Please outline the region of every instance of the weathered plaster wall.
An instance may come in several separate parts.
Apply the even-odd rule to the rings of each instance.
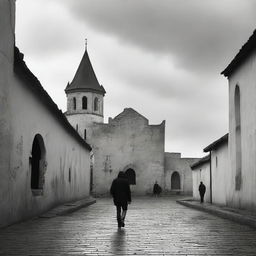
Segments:
[[[94,191],[96,195],[107,194],[109,193],[109,189],[113,179],[116,178],[119,171],[125,171],[129,168],[133,168],[136,173],[136,185],[131,185],[132,194],[144,195],[142,194],[152,193],[153,185],[156,180],[163,188],[164,182],[164,145],[165,123],[158,125],[148,125],[148,120],[132,109],[125,109],[122,113],[113,119],[110,119],[108,124],[98,124],[94,123],[91,128],[92,134],[91,138],[89,140],[93,148],[95,165],[94,168]]]
[[[255,78],[256,68],[256,54],[255,50],[232,75],[229,79],[229,134],[230,168],[230,173],[226,180],[228,181],[227,188],[227,204],[234,207],[244,208],[256,210],[256,188],[255,184],[256,176],[256,166],[255,162],[256,150],[256,102],[255,98],[256,92],[256,82]],[[241,119],[241,139],[242,161],[241,189],[236,191],[235,188],[236,164],[235,130],[235,109],[234,98],[236,85],[238,85],[240,89]]]
[[[180,176],[180,182],[181,184],[179,192],[185,194],[192,194],[192,171],[190,167],[190,165],[199,160],[197,159],[199,158],[181,158],[181,154],[177,153],[165,153],[165,190],[166,192],[173,191],[173,189],[171,186],[171,181],[172,175],[174,172],[178,172]]]
[[[227,177],[229,173],[230,168],[229,167],[228,142],[218,147],[218,149],[211,151],[211,155],[212,177],[212,201],[213,203],[218,204],[225,205],[226,201]]]
[[[27,218],[38,214],[59,203],[81,198],[89,195],[89,150],[85,149],[81,144],[77,142],[56,118],[38,95],[37,95],[17,78],[13,71],[14,32],[14,1],[1,0],[0,3],[0,15],[1,19],[0,26],[0,107],[1,111],[0,120],[0,207],[0,226],[4,226]],[[47,165],[45,175],[45,182],[42,195],[36,196],[32,194],[31,185],[31,168],[30,161],[33,139],[36,134],[40,134],[43,138],[46,150],[46,161]],[[71,179],[69,182],[69,168],[71,172]]]
[[[193,198],[196,200],[200,200],[200,197],[198,189],[201,181],[203,182],[206,187],[206,192],[204,198],[205,202],[210,202],[210,163],[205,163],[192,170],[193,188]]]
[[[0,180],[6,179],[1,189],[2,198],[1,203],[1,221],[0,225],[7,224],[22,219],[28,218],[46,210],[55,205],[63,202],[81,198],[89,195],[90,169],[89,151],[80,145],[62,126],[51,114],[51,112],[45,108],[44,104],[23,85],[17,79],[13,79],[9,85],[10,89],[9,99],[11,126],[11,136],[9,168],[5,170],[4,176]],[[31,155],[33,139],[36,134],[40,134],[43,138],[46,150],[46,158],[47,166],[45,176],[45,183],[42,196],[33,196],[31,188],[31,167],[29,159]],[[71,181],[69,181],[69,169],[71,173]]]

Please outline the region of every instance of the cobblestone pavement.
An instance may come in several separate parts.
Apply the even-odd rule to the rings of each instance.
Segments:
[[[135,198],[129,208],[125,228],[118,231],[115,216],[115,208],[113,207],[111,199],[98,199],[96,204],[90,206],[68,215],[51,218],[39,218],[11,226],[0,230],[0,254],[5,256],[14,255],[46,256],[65,255],[175,255],[226,255],[247,256],[256,255],[256,230],[212,215],[185,207],[176,203],[176,198],[151,198]]]

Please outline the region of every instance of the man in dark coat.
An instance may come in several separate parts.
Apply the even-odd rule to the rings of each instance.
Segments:
[[[124,173],[120,171],[117,178],[113,180],[110,190],[110,192],[113,198],[113,200],[117,210],[117,216],[118,228],[123,227],[125,226],[124,222],[127,211],[128,205],[131,201],[131,193],[129,183]],[[121,208],[122,210],[122,215],[121,212]]]
[[[156,182],[158,181],[156,181],[153,188],[153,193],[155,196],[159,196],[161,194],[162,190],[161,186]]]
[[[201,181],[199,186],[199,190],[201,202],[202,204],[204,201],[204,197],[206,190],[206,188],[202,181]]]

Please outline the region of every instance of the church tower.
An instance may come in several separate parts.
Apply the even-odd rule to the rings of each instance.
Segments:
[[[68,84],[65,90],[67,97],[67,109],[66,116],[68,120],[71,124],[78,132],[80,136],[87,140],[89,137],[90,126],[93,122],[102,123],[104,118],[103,111],[103,99],[106,92],[103,86],[99,84],[90,61],[86,47],[84,54],[74,77],[71,83]]]

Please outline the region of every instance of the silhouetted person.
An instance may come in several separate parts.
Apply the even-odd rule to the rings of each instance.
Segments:
[[[204,201],[204,197],[206,190],[206,188],[202,181],[201,181],[199,186],[199,190],[201,202],[202,204]]]
[[[118,228],[123,227],[125,226],[124,222],[127,211],[128,205],[131,201],[131,193],[129,183],[124,173],[120,171],[117,178],[113,180],[110,190],[110,192],[113,198],[114,203],[116,207],[117,212],[117,216]],[[121,212],[122,209],[122,214]]]
[[[161,194],[162,190],[162,189],[158,183],[156,182],[158,181],[156,181],[153,188],[153,193],[155,196],[159,196]]]

